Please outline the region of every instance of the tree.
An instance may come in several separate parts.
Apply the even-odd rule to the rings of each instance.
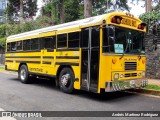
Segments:
[[[80,5],[79,0],[67,0],[63,1],[65,0],[61,1],[57,0],[51,0],[53,1],[49,1],[45,2],[45,6],[43,7],[41,12],[42,16],[48,16],[52,18],[55,22],[55,24],[61,23],[68,22],[76,20],[80,18]]]
[[[82,10],[81,10],[80,6],[81,8],[82,6],[79,1],[80,0],[65,0],[64,7],[65,5],[65,22],[76,21],[74,20],[80,19],[81,16],[83,16],[83,13],[80,12],[83,11],[83,7]]]
[[[5,12],[9,23],[13,23],[21,21],[20,20],[20,19],[24,19],[31,18],[36,15],[37,9],[37,0],[15,0],[17,1],[13,0],[8,0],[7,9],[6,7],[6,12]]]
[[[103,14],[110,10],[115,10],[115,11],[119,10],[123,10],[121,11],[125,10],[129,11],[129,6],[127,4],[127,0],[84,0],[84,17],[91,17],[93,13],[93,17],[95,15]],[[83,0],[82,1],[83,3]]]
[[[126,10],[129,11],[129,6],[127,4],[127,0],[94,0],[93,3],[93,15],[97,15],[106,13],[108,11],[112,10],[117,11],[121,10],[122,11]]]
[[[60,0],[58,7],[59,14],[60,22],[63,23],[64,23],[65,19],[65,14],[64,16],[65,11],[64,4],[64,0]]]
[[[92,16],[92,0],[84,0],[84,17],[87,18]]]
[[[154,32],[154,34],[156,30],[160,28],[160,6],[159,8],[160,4],[160,0],[157,5],[154,7],[153,7],[151,12],[147,12],[139,16],[139,17],[143,22],[147,23],[148,27],[148,32]]]
[[[58,24],[60,20],[60,23],[64,23],[65,20],[64,15],[65,10],[64,5],[64,0],[48,0],[50,1],[45,1],[45,5],[46,4],[42,9],[42,15],[48,16],[52,17],[52,16],[56,19],[57,17],[57,20]]]

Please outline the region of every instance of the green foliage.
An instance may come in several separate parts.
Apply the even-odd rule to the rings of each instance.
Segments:
[[[81,15],[80,11],[80,7],[79,0],[66,0],[65,3],[65,22],[75,21],[75,20],[79,19]]]
[[[129,6],[127,4],[127,0],[116,0],[114,3],[113,0],[93,0],[93,15],[98,15],[106,13],[108,10],[121,10],[121,11],[125,10],[129,11]]]
[[[154,11],[146,13],[143,14],[139,16],[140,19],[145,22],[149,24],[152,22],[158,22],[156,21],[160,20],[160,11],[157,10],[156,12],[154,9]]]
[[[81,14],[80,11],[80,6],[81,6],[79,2],[79,0],[66,0],[64,1],[65,13],[65,22],[68,22],[73,21],[79,19]],[[42,9],[41,14],[42,12],[42,17],[43,15],[48,16],[52,19],[54,19],[55,23],[58,24],[60,23],[60,18],[59,14],[60,12],[58,7],[60,3],[61,5],[60,1],[56,0],[52,0],[52,1],[46,3],[46,4]],[[83,12],[83,9],[82,10]]]
[[[6,26],[7,25],[3,24],[1,25],[0,26],[0,38],[5,36],[6,34]]]
[[[160,3],[156,5],[151,12],[145,13],[139,16],[139,17],[143,22],[147,23],[148,27],[148,32],[153,32],[151,33],[156,34],[157,33],[157,29],[160,29],[159,23],[160,21]]]
[[[54,20],[53,22],[49,17],[45,16],[41,17],[39,17],[35,20],[33,20],[20,24],[1,24],[0,27],[0,47],[4,48],[5,46],[5,44],[7,36],[8,36],[21,33],[24,32],[33,30],[46,27],[50,26],[54,24]]]
[[[5,15],[6,13],[8,23],[16,23],[14,22],[19,21],[20,13],[20,0],[15,0],[17,1],[13,0],[8,0],[7,9],[6,7]],[[36,15],[37,9],[37,0],[27,0],[23,2],[23,18],[26,19],[24,18],[29,18],[29,17],[31,18]]]
[[[1,39],[0,37],[0,47],[5,48],[6,41],[6,37],[2,37]]]
[[[154,85],[150,84],[146,86],[145,85],[145,89],[149,89],[156,90],[160,91],[160,86],[158,85]]]

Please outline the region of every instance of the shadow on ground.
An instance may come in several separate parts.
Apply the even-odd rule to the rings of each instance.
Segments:
[[[123,98],[125,99],[136,96],[138,94],[133,93],[129,93],[124,91],[114,92],[106,93],[96,94],[98,93],[93,93],[81,90],[74,90],[74,92],[70,95],[74,95],[79,97],[86,98],[98,101],[112,101],[116,100],[115,101],[120,99]],[[29,85],[43,87],[47,88],[45,89],[49,89],[57,91],[61,92],[59,91],[61,90],[57,87],[56,86],[54,79],[50,79],[38,78],[40,79],[34,78],[30,84],[26,84]],[[9,79],[13,81],[13,80],[19,82],[21,84],[19,79],[15,78],[11,78],[13,79]],[[62,93],[65,94],[67,93]]]

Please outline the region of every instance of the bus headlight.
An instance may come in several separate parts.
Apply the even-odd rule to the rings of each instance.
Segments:
[[[145,77],[145,72],[142,72],[142,77]]]
[[[115,80],[119,78],[119,74],[117,72],[116,74],[115,72],[114,77]]]
[[[141,76],[141,73],[138,73],[138,76]]]
[[[123,78],[123,74],[120,74],[120,78]]]

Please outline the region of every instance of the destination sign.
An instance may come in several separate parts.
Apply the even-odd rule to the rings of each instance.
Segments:
[[[134,20],[123,18],[121,22],[121,24],[124,24],[129,26],[136,27],[136,21]]]

